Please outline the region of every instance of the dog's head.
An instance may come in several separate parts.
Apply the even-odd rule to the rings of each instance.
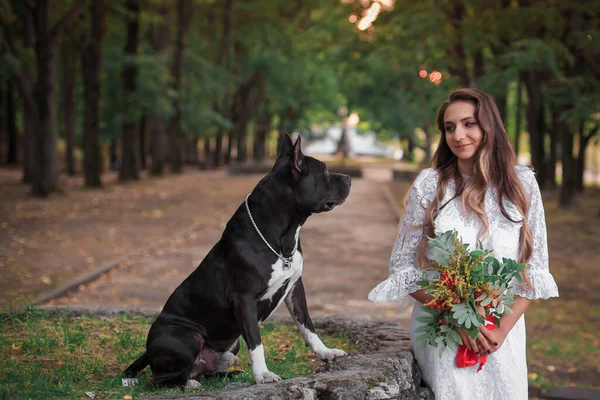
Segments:
[[[290,136],[285,133],[276,164],[276,168],[289,169],[290,183],[297,206],[300,210],[310,213],[317,213],[330,211],[345,201],[350,192],[351,182],[350,176],[336,173],[330,173],[324,163],[312,157],[303,154],[301,148],[301,137],[299,136],[294,144]]]

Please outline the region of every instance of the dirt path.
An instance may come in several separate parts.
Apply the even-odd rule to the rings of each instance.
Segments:
[[[95,270],[105,263],[162,240],[190,226],[197,225],[199,230],[217,228],[232,212],[232,204],[236,202],[255,185],[259,177],[228,177],[224,171],[201,171],[189,168],[183,175],[154,179],[146,179],[130,184],[116,184],[116,174],[103,175],[104,189],[84,190],[81,178],[66,179],[63,183],[65,194],[55,195],[48,199],[37,199],[28,195],[28,186],[19,184],[20,171],[0,170],[0,264],[0,304],[9,301],[20,303],[23,299],[35,297],[88,272]]]
[[[301,234],[305,259],[303,276],[311,315],[329,315],[334,314],[351,315],[374,319],[393,319],[406,322],[408,309],[388,305],[375,305],[366,298],[369,290],[387,276],[387,265],[397,230],[397,220],[386,200],[380,184],[371,180],[354,179],[350,198],[344,205],[332,212],[311,217],[303,228]],[[161,307],[171,292],[201,261],[221,235],[224,224],[243,198],[232,196],[221,200],[220,209],[230,211],[219,215],[220,223],[204,226],[199,230],[191,232],[176,242],[145,255],[132,258],[94,282],[67,296],[49,303],[54,304],[81,304]],[[258,176],[247,180],[257,182]],[[201,213],[212,213],[208,208]],[[288,312],[280,309],[279,313]]]

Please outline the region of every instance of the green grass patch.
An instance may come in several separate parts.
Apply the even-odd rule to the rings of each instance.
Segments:
[[[98,399],[122,399],[127,396],[134,398],[156,394],[177,394],[200,391],[200,389],[156,389],[149,385],[151,375],[149,369],[144,371],[136,387],[121,387],[122,371],[144,351],[146,335],[153,319],[140,316],[120,316],[112,318],[92,315],[72,318],[64,312],[45,312],[31,307],[24,311],[5,314],[0,321],[0,399],[18,399],[87,398],[86,392],[93,392]],[[314,373],[321,363],[304,343],[295,325],[268,323],[260,326],[268,364],[270,370],[285,379]],[[247,352],[243,345],[239,356],[238,374],[230,378],[201,378],[202,391],[218,390],[233,382],[253,382],[250,368],[247,364]],[[328,346],[351,351],[355,348],[344,331],[333,335],[321,334],[322,339]]]

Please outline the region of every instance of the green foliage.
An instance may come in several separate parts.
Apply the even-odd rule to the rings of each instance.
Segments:
[[[420,317],[416,320],[424,324],[415,330],[423,333],[418,339],[424,345],[428,343],[433,346],[439,346],[440,355],[448,347],[461,343],[455,331],[463,328],[473,340],[479,334],[479,327],[484,324],[486,318],[493,317],[498,327],[501,315],[512,312],[509,306],[514,302],[515,288],[513,281],[522,284],[521,272],[525,269],[525,265],[504,257],[501,261],[489,255],[493,251],[484,249],[480,240],[475,250],[468,251],[468,244],[461,242],[455,231],[447,231],[435,238],[427,238],[431,261],[429,268],[441,275],[430,282],[425,272],[419,284],[427,293],[432,295],[433,300],[421,308],[431,316]]]

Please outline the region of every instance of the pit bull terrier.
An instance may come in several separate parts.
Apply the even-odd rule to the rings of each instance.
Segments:
[[[322,360],[330,360],[345,355],[344,351],[326,347],[316,333],[308,311],[302,279],[303,259],[299,233],[308,217],[314,214],[330,211],[345,201],[350,192],[351,180],[347,175],[330,173],[324,163],[302,153],[300,136],[295,143],[285,134],[278,157],[272,170],[255,187],[228,222],[221,238],[200,264],[171,295],[149,330],[145,353],[126,369],[125,376],[135,377],[147,366],[152,367],[152,384],[165,387],[184,386],[198,387],[199,383],[193,378],[225,371],[236,362],[240,335],[246,343],[253,375],[257,383],[280,381],[279,377],[267,369],[258,323],[266,320],[284,301],[295,321],[305,341]]]

